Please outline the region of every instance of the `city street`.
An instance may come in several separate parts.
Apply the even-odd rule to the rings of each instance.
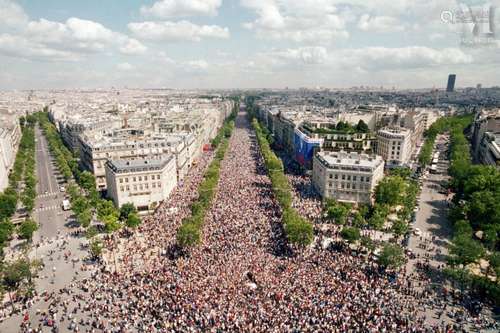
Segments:
[[[30,259],[42,259],[44,266],[35,282],[37,294],[33,301],[33,305],[28,312],[30,320],[35,317],[36,312],[46,310],[50,301],[45,295],[65,289],[70,289],[72,282],[88,277],[93,267],[91,263],[87,265],[81,260],[89,254],[84,246],[86,242],[85,238],[70,235],[74,227],[68,224],[67,220],[71,215],[71,211],[63,211],[61,204],[64,194],[58,190],[62,184],[57,182],[58,170],[49,152],[48,143],[41,131],[37,126],[36,131],[36,154],[37,190],[38,194],[33,215],[35,219],[39,224],[39,229],[33,237],[33,245],[29,254]],[[26,312],[22,311],[15,315],[0,322],[0,332],[16,332],[20,330],[19,326]],[[21,241],[13,241],[7,257],[20,255],[18,245],[22,243]],[[32,325],[36,326],[39,324],[33,320]],[[50,327],[45,327],[44,331],[50,331]],[[61,332],[65,331],[63,326]],[[71,301],[70,296],[67,301]]]
[[[439,192],[441,189],[441,184],[449,180],[449,176],[447,175],[448,163],[445,152],[447,139],[445,136],[439,136],[436,141],[437,150],[440,154],[437,173],[434,174],[430,173],[423,177],[422,188],[419,199],[418,209],[415,222],[412,226],[413,231],[409,240],[409,248],[415,254],[421,258],[428,258],[431,265],[435,268],[444,264],[447,251],[447,245],[451,237],[452,230],[447,218],[448,210],[447,199],[447,195]],[[416,260],[410,260],[407,268],[412,272]],[[426,244],[426,240],[431,242],[427,244],[427,249],[423,249],[421,245]]]

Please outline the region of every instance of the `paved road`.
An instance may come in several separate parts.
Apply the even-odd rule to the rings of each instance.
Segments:
[[[412,233],[410,237],[408,246],[418,258],[409,260],[407,264],[407,272],[414,272],[416,262],[426,260],[432,269],[440,271],[446,264],[447,247],[453,235],[452,227],[447,217],[448,213],[447,195],[440,193],[442,182],[449,181],[448,170],[449,163],[446,153],[449,143],[449,135],[439,135],[436,140],[436,146],[434,152],[438,151],[440,155],[436,174],[429,174],[423,179],[419,207],[413,229],[418,228],[421,234]],[[451,323],[457,323],[443,314],[440,319],[438,315],[440,311],[438,308],[446,306],[446,312],[450,311],[454,311],[458,309],[454,304],[448,301],[443,302],[441,298],[434,295],[430,296],[441,305],[437,306],[427,307],[424,313],[426,317],[426,323],[431,324],[439,324],[440,322]],[[443,285],[439,282],[430,280],[423,283],[417,289],[421,291],[425,288],[434,287],[440,294],[443,289]],[[461,323],[460,326],[467,331],[478,331],[471,323]],[[483,314],[491,318],[490,309],[484,308]],[[494,332],[490,330],[484,330],[481,332]]]
[[[35,234],[33,240],[33,247],[29,254],[30,258],[42,259],[44,266],[35,282],[37,294],[56,292],[64,288],[71,289],[72,282],[89,276],[93,266],[84,264],[82,260],[88,253],[86,249],[81,246],[87,241],[80,237],[76,237],[69,235],[74,230],[72,226],[67,224],[67,218],[71,215],[71,211],[62,211],[61,204],[64,194],[59,191],[60,185],[56,178],[59,173],[55,164],[50,155],[47,142],[40,129],[36,127],[36,152],[37,192],[36,207],[33,214],[36,221],[40,224],[40,228]],[[24,311],[2,321],[0,316],[0,332],[19,332]],[[35,327],[39,324],[34,320],[37,308],[42,311],[48,309],[48,302],[38,295],[34,300],[34,304],[28,312],[33,326]],[[20,242],[12,242],[9,254],[9,258],[13,254],[19,254],[17,246]],[[63,324],[59,332],[67,332],[67,328]],[[42,332],[50,332],[49,327],[44,327]],[[70,295],[66,299],[71,300]]]
[[[33,240],[37,243],[42,237],[49,238],[56,236],[57,230],[63,227],[70,212],[66,212],[62,210],[61,206],[64,194],[60,192],[60,186],[57,177],[61,177],[53,160],[49,152],[48,142],[42,133],[41,129],[37,126],[35,133],[37,140],[36,144],[37,178],[38,182],[37,189],[38,194],[35,205],[34,214],[35,220],[41,225]]]
[[[412,228],[417,228],[421,231],[421,235],[411,234],[409,241],[409,247],[415,254],[419,254],[423,258],[427,253],[431,265],[436,268],[441,265],[445,264],[445,256],[447,252],[447,246],[452,234],[452,230],[447,218],[448,208],[446,201],[447,195],[438,192],[443,181],[449,181],[449,176],[447,175],[448,161],[444,159],[446,147],[446,137],[440,136],[436,141],[440,155],[437,174],[429,174],[423,179],[420,197],[419,209],[416,215],[416,220]],[[415,260],[410,260],[408,268],[412,270]],[[422,248],[422,244],[426,244],[426,240],[430,241],[430,246],[428,242],[427,250]]]

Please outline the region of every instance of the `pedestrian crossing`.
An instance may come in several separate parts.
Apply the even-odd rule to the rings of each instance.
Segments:
[[[38,195],[37,197],[40,198],[48,197],[53,196],[58,194],[60,192],[49,192],[47,193],[43,193]]]
[[[60,209],[60,205],[53,205],[49,206],[45,206],[41,208],[39,207],[33,210],[36,212],[47,211],[51,210],[55,210]]]

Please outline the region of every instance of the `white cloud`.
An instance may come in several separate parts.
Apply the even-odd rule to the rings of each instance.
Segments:
[[[184,62],[180,64],[179,65],[179,69],[183,70],[190,73],[203,73],[207,72],[209,68],[209,64],[204,60],[202,59],[198,59],[200,60],[193,60]]]
[[[222,3],[222,0],[161,0],[155,2],[151,7],[147,6],[141,6],[141,13],[144,15],[149,15],[164,18],[166,18],[196,16],[216,16],[218,10]]]
[[[0,0],[0,26],[15,27],[22,26],[26,24],[28,20],[28,17],[21,6],[18,4],[9,0]]]
[[[446,35],[442,33],[433,33],[429,35],[429,39],[432,41],[435,41],[443,39],[447,36]]]
[[[0,53],[13,57],[33,60],[52,61],[74,61],[79,59],[78,55],[69,51],[53,49],[44,45],[28,39],[22,36],[18,36],[9,34],[0,34]]]
[[[269,53],[268,55],[288,62],[292,62],[295,64],[310,65],[321,64],[326,61],[328,56],[326,48],[318,46],[314,47],[305,47],[294,49],[288,49],[280,51],[274,51]]]
[[[147,47],[145,46],[137,40],[135,39],[129,38],[126,44],[124,44],[121,48],[120,46],[120,50],[123,54],[132,55],[138,55],[143,54],[147,51]]]
[[[154,22],[150,21],[142,22],[129,23],[128,28],[138,37],[143,39],[161,41],[178,41],[185,40],[198,42],[204,38],[229,38],[230,34],[228,28],[224,28],[216,25],[197,25],[184,20],[177,22],[164,21],[162,22]]]
[[[360,17],[358,24],[358,28],[364,31],[369,32],[378,32],[382,33],[403,31],[404,27],[400,21],[396,18],[388,16],[372,16],[365,14]]]
[[[473,62],[473,57],[457,48],[433,49],[433,48],[418,46],[410,46],[399,48],[373,47],[368,47],[356,49],[350,49],[342,50],[335,54],[334,58],[341,67],[352,68],[358,68],[371,71],[404,69],[454,65],[469,64]]]
[[[36,60],[38,54],[42,60],[71,60],[80,59],[82,55],[93,53],[109,53],[114,50],[119,51],[124,54],[143,54],[147,48],[138,41],[118,32],[113,31],[98,22],[72,17],[63,22],[52,21],[42,18],[36,21],[30,21],[23,8],[16,4],[5,0],[0,0],[0,5],[5,6],[6,10],[0,7],[0,18],[12,25],[16,24],[15,31],[7,35],[3,34],[3,42],[0,46],[0,53],[15,57],[25,58]],[[19,40],[18,48],[12,40]],[[9,17],[3,18],[8,13]]]
[[[134,69],[135,67],[130,64],[131,63],[123,62],[125,63],[120,63],[117,65],[117,69],[121,71],[129,71]]]
[[[337,39],[344,39],[349,37],[346,26],[348,16],[343,17],[330,0],[305,0],[301,1],[289,0],[241,0],[241,4],[245,7],[254,10],[257,17],[253,22],[244,22],[243,27],[256,31],[257,37],[280,40],[284,39],[299,43],[318,43],[327,44]]]

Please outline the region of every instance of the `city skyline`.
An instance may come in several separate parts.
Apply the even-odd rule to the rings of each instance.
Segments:
[[[102,88],[115,87],[147,88],[164,87],[181,89],[314,87],[345,88],[353,86],[383,86],[387,88],[445,88],[448,73],[457,73],[457,87],[474,86],[479,83],[484,87],[499,85],[496,75],[499,69],[498,49],[500,45],[494,37],[488,45],[476,44],[466,47],[459,45],[472,25],[466,22],[448,23],[443,13],[455,13],[466,8],[487,8],[491,5],[499,5],[500,1],[430,1],[407,2],[340,0],[185,0],[86,2],[0,0],[0,89]]]

